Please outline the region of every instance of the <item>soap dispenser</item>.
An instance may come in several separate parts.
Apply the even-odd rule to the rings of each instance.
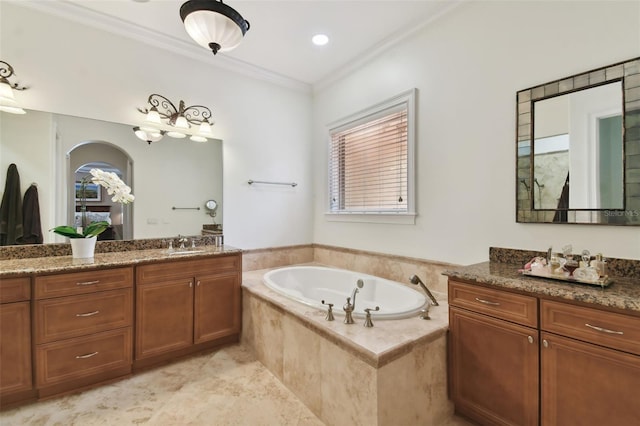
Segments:
[[[602,277],[606,275],[606,260],[604,260],[601,253],[598,253],[595,257],[595,259],[591,261],[590,266],[598,271],[599,276]]]

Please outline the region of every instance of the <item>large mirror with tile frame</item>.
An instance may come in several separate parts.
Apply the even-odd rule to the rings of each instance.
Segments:
[[[521,90],[517,94],[516,178],[516,221],[523,223],[551,223],[617,225],[640,225],[640,57]]]

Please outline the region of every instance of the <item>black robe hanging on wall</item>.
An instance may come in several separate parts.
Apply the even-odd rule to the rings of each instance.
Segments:
[[[25,193],[23,201],[23,236],[20,242],[23,244],[42,244],[43,242],[38,194],[37,186],[33,183]]]
[[[0,246],[17,244],[23,235],[23,223],[22,200],[20,186],[20,180],[16,164],[11,163],[8,168],[4,191],[0,205]]]

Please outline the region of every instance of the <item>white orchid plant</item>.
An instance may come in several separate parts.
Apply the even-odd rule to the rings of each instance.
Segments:
[[[82,221],[80,227],[64,226],[58,226],[52,229],[53,232],[69,238],[88,238],[96,236],[105,231],[110,224],[106,221],[97,221],[87,224],[86,209],[86,186],[90,181],[105,188],[108,194],[112,196],[112,201],[127,204],[134,201],[134,197],[131,193],[131,188],[124,183],[114,172],[107,172],[95,168],[90,170],[91,177],[87,176],[82,179],[80,183],[80,194]]]

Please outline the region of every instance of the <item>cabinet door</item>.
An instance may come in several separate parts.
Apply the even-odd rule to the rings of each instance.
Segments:
[[[30,311],[30,302],[19,302],[0,305],[0,395],[5,395],[10,393],[28,390],[32,388],[31,340]]]
[[[485,425],[537,425],[539,404],[538,388],[539,356],[537,330],[457,308],[450,307],[450,375],[451,395],[457,411]]]
[[[136,291],[136,346],[135,351],[136,359],[147,358],[187,347],[193,344],[193,280],[186,278],[168,281],[138,285]]]
[[[640,406],[638,402],[638,384],[640,384],[640,357],[630,354],[547,333],[542,333],[541,365],[542,371],[542,425],[579,425],[583,426],[594,425],[640,425]]]
[[[200,343],[231,335],[240,332],[241,322],[241,291],[237,274],[230,275],[197,277],[195,291],[194,342]]]

